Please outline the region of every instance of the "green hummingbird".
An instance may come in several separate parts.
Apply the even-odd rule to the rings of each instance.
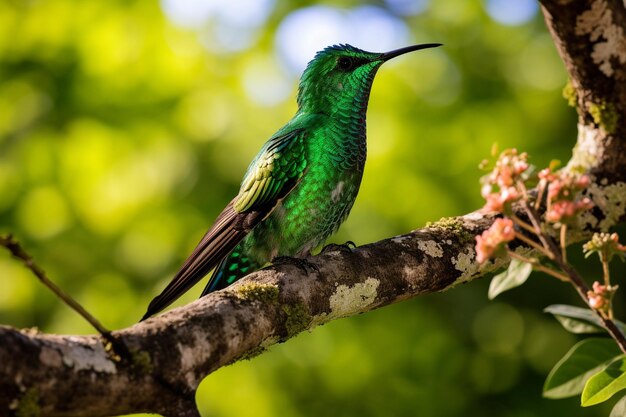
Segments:
[[[277,257],[289,256],[305,257],[336,231],[349,214],[359,190],[366,158],[366,114],[371,87],[377,70],[386,61],[409,52],[442,45],[437,42],[410,46],[384,53],[367,52],[346,44],[330,46],[318,52],[308,64],[301,78],[297,98],[298,109],[294,117],[265,143],[250,165],[244,177],[238,194],[224,209],[163,292],[152,300],[142,321],[167,307],[214,268],[213,273],[201,296],[226,287],[245,275],[260,268]]]

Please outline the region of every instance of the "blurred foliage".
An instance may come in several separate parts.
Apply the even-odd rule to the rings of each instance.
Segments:
[[[228,200],[237,192],[240,178],[261,144],[294,114],[296,79],[277,54],[275,36],[285,18],[311,2],[267,2],[267,18],[257,25],[247,44],[234,52],[216,46],[205,30],[220,23],[219,16],[195,28],[175,24],[157,1],[3,0],[0,4],[0,232],[12,232],[52,277],[106,325],[118,329],[135,323]],[[497,302],[487,302],[487,280],[332,323],[302,335],[254,359],[219,370],[204,381],[197,395],[203,415],[226,416],[496,416],[525,417],[550,415],[599,416],[608,414],[611,405],[580,409],[575,400],[551,401],[540,398],[545,374],[576,340],[540,310],[552,302],[577,302],[574,292],[549,278],[533,275],[525,287],[503,295]],[[552,158],[568,159],[575,138],[576,114],[560,96],[567,77],[540,16],[534,11],[527,20],[499,23],[486,12],[494,1],[442,0],[411,9],[410,2],[398,0],[372,3],[407,27],[409,42],[443,42],[446,47],[410,55],[382,67],[374,85],[368,117],[369,157],[363,184],[352,214],[333,241],[365,243],[409,231],[441,217],[466,213],[480,206],[477,165],[495,143],[528,151],[537,165],[547,165]],[[0,255],[0,323],[21,327],[36,326],[46,332],[89,333],[91,328],[44,289],[19,264],[2,251]],[[355,0],[343,0],[332,6],[348,9],[361,5]],[[197,298],[198,288],[178,304]],[[285,82],[290,93],[277,94]]]

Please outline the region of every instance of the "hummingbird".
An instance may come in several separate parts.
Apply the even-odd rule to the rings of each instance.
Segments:
[[[368,52],[346,44],[332,45],[318,52],[308,64],[301,77],[297,97],[298,108],[295,116],[266,142],[247,169],[238,193],[226,206],[168,285],[149,305],[144,320],[167,307],[212,270],[214,271],[200,297],[226,287],[242,277],[260,268],[278,257],[306,257],[336,231],[349,214],[359,190],[366,158],[366,113],[373,80],[380,66],[388,60],[413,51],[441,46],[438,42],[410,46],[383,53]]]

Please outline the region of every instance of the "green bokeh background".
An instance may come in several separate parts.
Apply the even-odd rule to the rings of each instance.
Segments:
[[[287,79],[292,89],[286,99],[269,105],[254,99],[249,83],[263,85],[267,77],[284,75],[275,48],[275,32],[285,17],[311,2],[283,1],[276,4],[251,45],[234,53],[206,47],[197,30],[178,27],[168,19],[157,1],[3,0],[0,4],[0,232],[12,232],[54,280],[107,326],[116,329],[132,325],[143,314],[150,299],[160,291],[227,201],[237,192],[240,178],[260,145],[294,113],[296,79]],[[204,416],[511,416],[606,416],[610,407],[580,408],[576,399],[557,401],[541,399],[541,385],[549,369],[576,340],[540,311],[546,304],[577,301],[571,290],[538,274],[525,286],[488,303],[486,279],[440,294],[422,297],[356,317],[340,320],[303,334],[254,359],[223,368],[202,382],[197,398]],[[478,162],[489,154],[492,143],[529,151],[535,164],[544,166],[553,158],[568,160],[575,139],[576,115],[560,94],[568,78],[540,15],[512,27],[491,19],[481,1],[439,0],[427,4],[420,14],[401,17],[415,42],[443,42],[446,47],[410,55],[382,68],[374,84],[368,115],[369,158],[360,194],[350,217],[331,241],[367,243],[412,230],[441,217],[464,214],[480,207]],[[85,322],[65,307],[4,251],[0,253],[0,323],[20,327],[36,326],[46,332],[81,334],[93,332]],[[349,10],[361,3],[347,0],[331,5]],[[193,300],[201,290],[197,287],[177,305]]]

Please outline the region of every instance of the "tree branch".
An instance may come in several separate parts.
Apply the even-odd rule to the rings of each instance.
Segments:
[[[579,117],[577,144],[570,165],[582,167],[597,176],[604,176],[609,182],[626,181],[626,170],[620,168],[624,166],[622,156],[626,151],[626,9],[622,0],[587,0],[581,1],[541,0],[542,10],[546,23],[570,77],[571,87],[567,93],[576,105]]]
[[[133,361],[114,362],[107,354],[99,336],[72,337],[46,335],[31,331],[0,327],[0,357],[12,359],[0,368],[0,409],[19,408],[25,398],[36,399],[43,415],[76,416],[100,416],[138,412],[172,413],[170,404],[180,404],[173,415],[188,407],[198,384],[209,373],[236,360],[258,354],[272,344],[283,341],[304,330],[340,317],[350,316],[422,294],[443,290],[478,277],[498,266],[490,262],[482,271],[474,261],[474,237],[490,225],[494,216],[474,213],[465,217],[446,219],[418,231],[354,249],[333,249],[306,260],[316,268],[303,268],[297,264],[281,264],[254,273],[225,290],[211,294],[197,301],[113,334],[129,348]]]
[[[34,402],[43,416],[102,416],[153,411],[164,415],[198,415],[193,401],[195,390],[203,378],[224,365],[259,354],[273,344],[284,341],[298,333],[335,319],[354,315],[420,295],[444,290],[480,277],[505,265],[504,258],[481,267],[475,262],[474,237],[490,226],[496,216],[478,211],[462,217],[443,219],[420,230],[354,249],[336,248],[306,259],[306,268],[297,262],[272,266],[252,274],[224,290],[209,295],[192,303],[112,334],[128,347],[132,360],[115,361],[107,354],[101,338],[96,336],[57,336],[41,334],[35,331],[0,327],[0,358],[9,358],[0,369],[0,409],[16,410]]]

